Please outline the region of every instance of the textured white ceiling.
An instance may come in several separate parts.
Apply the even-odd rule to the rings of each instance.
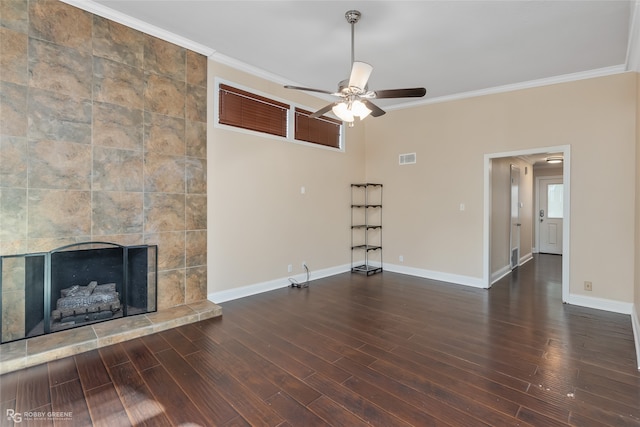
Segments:
[[[68,2],[85,8],[89,6],[134,18],[136,23],[152,26],[200,45],[207,54],[256,69],[280,82],[335,91],[338,81],[348,77],[350,66],[350,27],[343,15],[352,8],[361,11],[362,17],[356,27],[355,58],[375,66],[368,85],[372,90],[422,86],[428,89],[426,100],[444,99],[506,86],[526,86],[529,82],[550,81],[621,72],[629,69],[629,52],[633,47],[632,26],[635,2],[626,0],[517,1],[239,1],[101,0]],[[398,106],[398,100],[379,100],[380,106]]]

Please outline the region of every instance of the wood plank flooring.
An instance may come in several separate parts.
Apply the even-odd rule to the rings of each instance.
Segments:
[[[386,272],[370,277],[347,273],[312,282],[307,289],[286,288],[221,304],[223,316],[0,376],[0,425],[123,426],[128,425],[175,426],[505,426],[640,426],[640,374],[637,369],[630,316],[560,304],[561,257],[541,254],[487,291]],[[23,417],[15,422],[6,414]]]

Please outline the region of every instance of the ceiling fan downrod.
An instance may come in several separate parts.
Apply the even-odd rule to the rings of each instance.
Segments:
[[[355,25],[361,18],[361,13],[356,10],[350,10],[345,13],[345,17],[348,23],[351,24],[351,67],[355,61],[354,51]]]

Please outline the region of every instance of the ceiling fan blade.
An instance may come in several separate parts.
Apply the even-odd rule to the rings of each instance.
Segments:
[[[383,116],[386,112],[372,102],[366,99],[361,99],[361,102],[366,105],[365,106],[371,110],[371,116],[376,117]]]
[[[320,89],[311,88],[288,85],[285,85],[284,88],[297,90],[315,92],[333,95],[335,95],[335,93],[333,92]]]
[[[379,90],[375,91],[375,98],[379,99],[388,98],[394,98],[417,97],[423,97],[426,93],[426,88],[406,88],[403,89]]]
[[[364,91],[366,87],[369,78],[372,72],[373,68],[370,64],[362,62],[356,61],[353,64],[349,81],[349,87],[355,87],[360,89]]]
[[[320,117],[332,109],[335,104],[336,103],[332,103],[311,114],[309,117],[314,118],[318,118]]]

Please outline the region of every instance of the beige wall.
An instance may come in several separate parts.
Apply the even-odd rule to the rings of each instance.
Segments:
[[[287,277],[303,273],[302,262],[306,262],[313,274],[325,269],[344,266],[350,262],[350,184],[364,179],[364,148],[361,141],[363,126],[347,129],[346,151],[342,152],[214,127],[214,108],[209,108],[208,156],[209,274],[208,291],[210,295],[227,290],[274,281],[284,286],[288,284]],[[241,72],[210,60],[209,65],[209,87],[214,88],[214,78],[218,77],[280,99],[287,99],[311,107],[322,107],[325,102],[298,92],[284,89],[279,85]],[[209,90],[209,105],[213,105],[213,90]],[[289,264],[293,266],[292,274],[286,270]],[[301,194],[303,185],[307,193]]]
[[[629,73],[393,111],[380,118],[366,122],[367,164],[367,180],[385,183],[385,260],[396,260],[402,254],[406,266],[432,271],[483,278],[483,157],[487,154],[565,145],[571,145],[571,240],[570,293],[586,295],[582,285],[585,280],[593,281],[593,291],[588,296],[631,303],[633,299],[634,267],[634,236],[635,214],[636,74]],[[417,151],[418,164],[409,167],[398,167],[397,154]],[[465,203],[466,211],[459,211],[459,203]]]

